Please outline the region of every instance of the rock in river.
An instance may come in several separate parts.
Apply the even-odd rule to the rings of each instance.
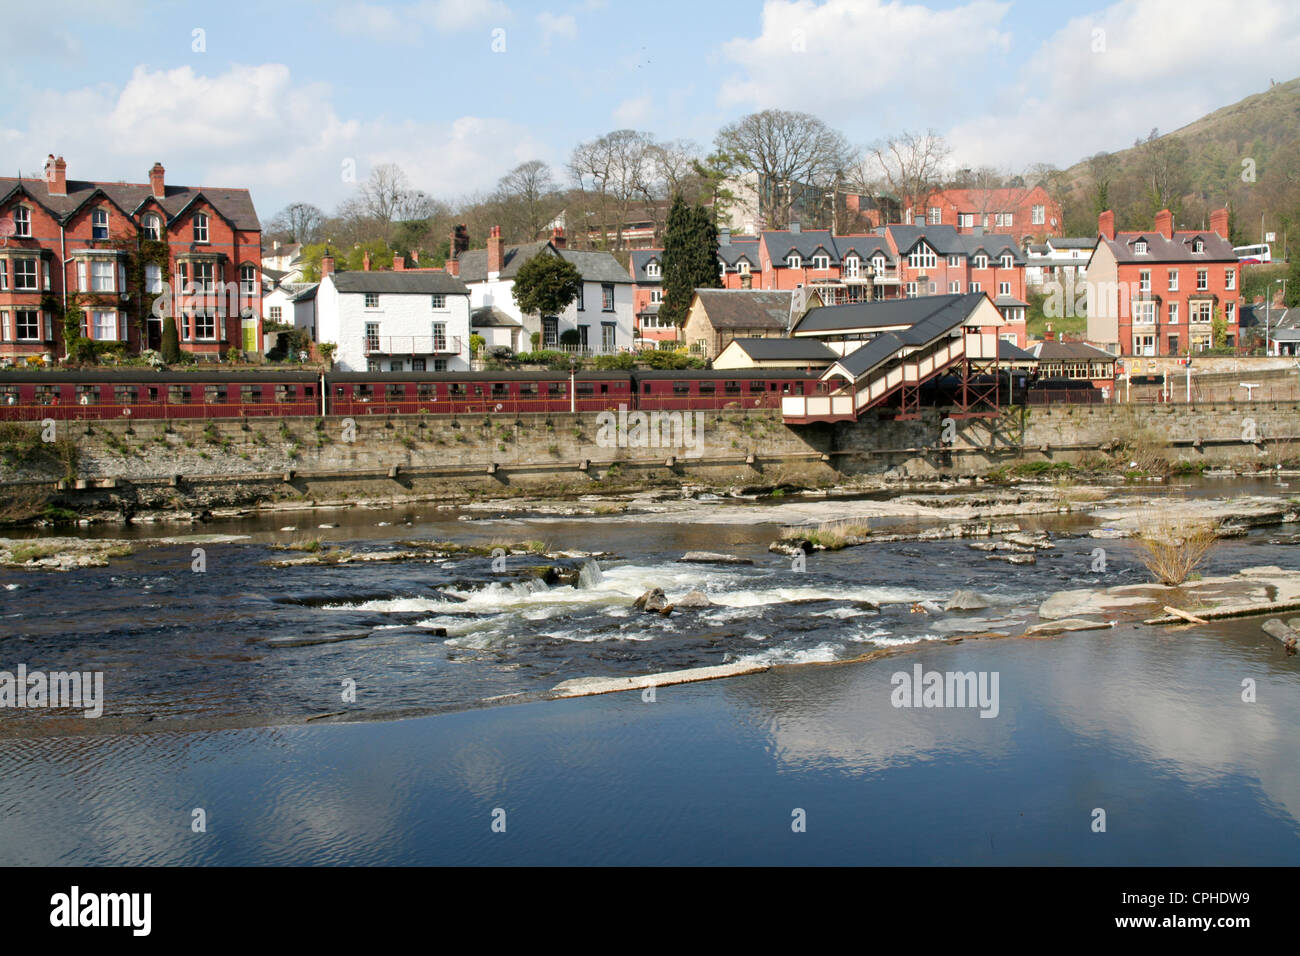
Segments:
[[[989,604],[985,599],[974,591],[957,589],[944,607],[944,611],[965,610],[979,610],[988,608]]]
[[[666,596],[661,588],[655,588],[641,595],[634,603],[635,609],[667,615],[672,612],[674,606],[667,602]]]
[[[753,565],[753,560],[728,554],[702,551],[691,551],[678,558],[678,562]]]
[[[712,606],[710,599],[702,592],[698,590],[692,590],[677,601],[675,606],[679,608],[700,608]]]

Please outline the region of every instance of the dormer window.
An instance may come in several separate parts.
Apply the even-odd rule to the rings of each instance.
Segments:
[[[854,255],[849,255],[843,260],[844,270],[844,276],[847,278],[858,278],[860,273],[860,260],[858,256]]]
[[[719,260],[720,274],[721,275],[725,276],[728,268],[726,261],[720,258]]]
[[[193,218],[193,241],[197,243],[205,243],[209,242],[209,217],[203,213],[197,213]]]
[[[912,251],[909,255],[909,266],[912,268],[934,268],[936,264],[936,256],[934,251],[921,241]]]
[[[826,270],[830,268],[830,261],[828,255],[815,255],[812,259],[812,269],[817,270]]]
[[[14,208],[12,217],[15,228],[15,236],[21,238],[31,238],[31,213],[29,208],[19,205]]]
[[[92,240],[107,240],[109,237],[109,218],[107,210],[101,208],[93,211],[92,216]]]
[[[872,257],[872,266],[875,273],[879,274],[883,273],[886,267],[885,257],[882,255],[877,255]]]
[[[1204,254],[1204,241],[1198,238],[1193,241],[1192,248],[1192,252],[1195,254]]]
[[[1009,254],[1004,254],[1001,258],[1001,267],[1004,269],[1009,269],[1013,268],[1013,257]]]
[[[648,262],[645,268],[645,273],[648,278],[657,278],[661,276],[661,267],[657,261]]]
[[[787,267],[794,269],[798,269],[802,267],[802,257],[798,254],[791,254],[787,260]]]
[[[742,275],[746,275],[750,274],[751,268],[750,264],[747,260],[742,258],[737,263],[737,272]]]
[[[1134,242],[1133,249],[1134,254],[1139,255],[1143,255],[1147,254],[1147,243],[1143,240],[1138,240]]]
[[[161,220],[158,215],[151,213],[145,216],[143,222],[143,229],[146,240],[161,241]]]
[[[986,269],[988,266],[988,256],[982,253],[976,255],[973,260],[973,267],[976,269]]]

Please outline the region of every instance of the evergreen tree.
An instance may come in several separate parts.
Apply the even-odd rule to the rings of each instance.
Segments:
[[[181,357],[177,325],[174,317],[166,316],[162,331],[161,352],[163,361],[168,364],[175,364],[180,362]]]
[[[538,254],[518,269],[511,295],[522,312],[543,316],[559,315],[577,298],[582,288],[582,278],[577,268],[566,259],[556,255]]]
[[[718,230],[713,218],[702,205],[688,206],[679,193],[671,205],[666,224],[663,258],[663,295],[659,313],[661,320],[669,320],[680,327],[686,320],[694,290],[700,288],[719,288]]]

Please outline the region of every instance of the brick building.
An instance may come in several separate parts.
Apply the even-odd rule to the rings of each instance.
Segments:
[[[1099,242],[1087,266],[1088,339],[1118,354],[1145,356],[1177,355],[1222,346],[1236,346],[1239,334],[1240,265],[1228,237],[1228,211],[1220,208],[1211,213],[1209,231],[1174,231],[1171,212],[1163,210],[1157,214],[1151,231],[1116,234],[1113,212],[1107,210],[1098,217]],[[1223,321],[1222,341],[1214,341],[1214,320]]]
[[[158,311],[177,316],[181,347],[200,355],[219,356],[233,348],[248,352],[261,352],[261,227],[247,189],[167,186],[164,167],[157,163],[149,170],[147,185],[69,180],[65,160],[50,155],[41,178],[0,178],[0,358],[18,362],[33,356],[57,360],[67,355],[70,337],[82,336],[101,348],[109,344],[130,354],[161,346],[163,320],[154,315],[154,301],[160,297]],[[79,313],[79,331],[70,328]]]
[[[1028,188],[950,189],[936,190],[921,200],[913,201],[903,214],[906,224],[933,226],[944,225],[953,226],[960,234],[975,234],[977,230],[1012,235],[1018,245],[1028,239],[1038,242],[1050,237],[1063,235],[1063,215],[1060,205],[1041,185]]]

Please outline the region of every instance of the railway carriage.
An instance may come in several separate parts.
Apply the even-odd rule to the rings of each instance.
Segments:
[[[346,416],[381,414],[515,414],[613,410],[632,401],[632,378],[629,372],[578,371],[572,378],[565,372],[334,373],[326,376],[331,414]]]
[[[786,369],[735,369],[725,370],[641,371],[633,373],[637,390],[636,407],[642,410],[681,410],[741,408],[780,408],[782,396],[825,394],[829,388],[828,383],[818,381],[818,373]]]

